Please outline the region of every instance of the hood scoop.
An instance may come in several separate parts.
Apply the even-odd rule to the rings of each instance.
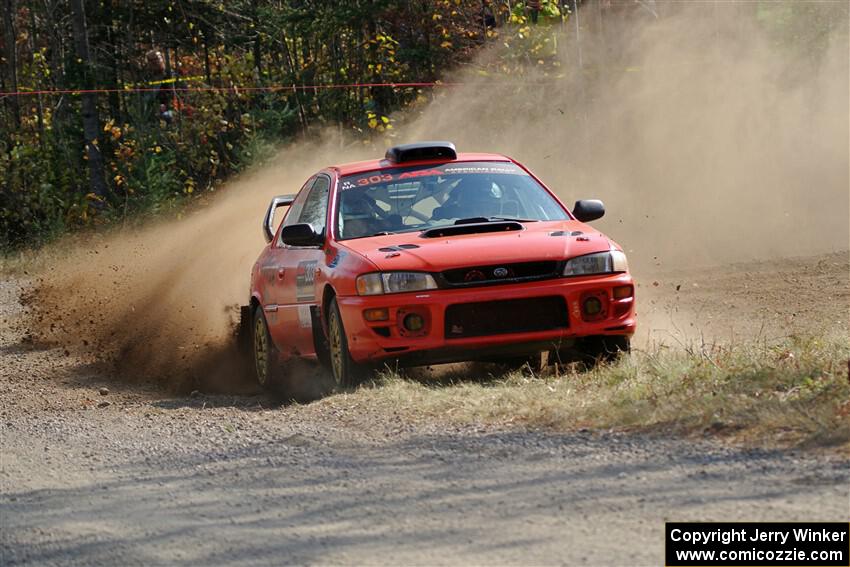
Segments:
[[[402,250],[406,250],[419,248],[419,245],[413,244],[399,244],[401,245],[394,246],[382,247],[377,250],[384,252],[396,252]]]
[[[422,232],[420,236],[424,238],[436,238],[472,234],[500,232],[520,231],[524,229],[521,223],[513,221],[498,221],[496,222],[472,223],[431,228]]]

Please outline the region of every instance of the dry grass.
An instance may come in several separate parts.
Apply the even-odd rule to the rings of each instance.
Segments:
[[[381,374],[372,387],[366,387],[329,403],[352,403],[378,411],[397,412],[412,418],[423,418],[466,423],[484,423],[561,430],[609,428],[624,430],[720,436],[754,445],[836,447],[844,451],[850,450],[850,340],[844,335],[826,338],[790,338],[778,344],[682,345],[674,348],[657,345],[647,350],[637,350],[624,360],[584,372],[571,367],[536,377],[522,372],[486,374],[473,370],[451,373],[437,379],[389,371]]]
[[[69,249],[77,247],[87,235],[69,235],[55,241],[50,245],[39,248],[31,248],[12,250],[0,249],[0,274],[4,278],[10,279],[15,278],[24,278],[49,269],[57,260],[66,256]]]

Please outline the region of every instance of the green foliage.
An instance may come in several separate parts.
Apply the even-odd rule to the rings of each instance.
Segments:
[[[558,2],[554,0],[543,0],[540,2],[539,21],[559,22],[562,16],[561,11],[558,6]],[[527,9],[523,2],[516,2],[513,7],[511,13],[514,18],[522,18],[523,20],[527,20]]]
[[[558,52],[558,32],[569,33],[572,26],[562,26],[570,1],[542,0],[538,26],[530,23],[526,2],[439,0],[404,2],[396,0],[231,0],[158,0],[126,2],[85,0],[89,61],[77,57],[70,2],[13,2],[12,37],[2,37],[0,69],[4,90],[16,82],[19,91],[50,91],[39,96],[5,97],[0,105],[0,248],[18,247],[40,242],[60,232],[121,220],[141,212],[166,210],[215,188],[227,176],[267,157],[275,144],[327,124],[369,139],[394,136],[394,111],[425,100],[422,89],[375,84],[435,81],[452,68],[469,61],[477,49],[488,41],[498,48],[477,66],[480,75],[564,77]],[[775,36],[778,44],[817,57],[847,25],[848,3],[753,2],[752,17]],[[97,124],[107,195],[97,196],[99,172],[92,178],[85,150],[81,95],[56,92],[87,85],[109,90],[96,96],[97,117],[88,116],[88,125]],[[166,71],[153,70],[147,56],[159,50]]]
[[[770,2],[762,1],[755,4],[755,19],[772,37],[776,48],[790,50],[808,57],[812,62],[816,62],[829,47],[836,34],[847,34],[847,22],[850,15],[850,5],[846,2]]]
[[[84,87],[89,74],[95,87],[116,91],[97,95],[99,140],[108,194],[96,197],[85,156],[80,95],[73,94],[20,97],[16,117],[12,100],[0,107],[0,246],[6,249],[40,242],[66,230],[112,222],[143,213],[166,212],[190,198],[211,190],[229,175],[271,155],[274,145],[319,125],[337,124],[365,135],[384,136],[392,131],[391,113],[416,99],[418,90],[387,87],[309,89],[304,86],[436,80],[444,69],[469,59],[473,49],[484,42],[479,7],[455,0],[430,0],[415,3],[386,0],[295,1],[239,0],[224,2],[213,0],[126,2],[86,0],[86,24],[91,61],[76,58],[70,4],[49,0],[36,3],[18,2],[13,18],[14,42],[2,42],[3,72],[14,48],[16,57],[15,77],[21,91],[77,89]],[[149,51],[160,51],[169,72],[160,75],[148,64]],[[135,88],[149,89],[144,93],[123,90]],[[288,88],[265,91],[270,85]],[[164,103],[167,115],[161,116],[160,105]]]

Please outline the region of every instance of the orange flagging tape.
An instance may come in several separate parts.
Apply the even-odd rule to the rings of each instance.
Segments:
[[[423,82],[399,82],[395,83],[353,83],[347,84],[264,86],[260,87],[241,87],[237,86],[225,87],[167,87],[167,90],[182,92],[208,92],[212,91],[251,92],[268,92],[331,89],[338,89],[384,87],[402,88],[411,87],[434,87],[457,86],[465,83]],[[156,92],[161,88],[151,87],[133,87],[135,88],[71,89],[65,89],[0,92],[0,97],[11,96],[18,97],[40,95],[67,95],[122,93],[133,93]]]

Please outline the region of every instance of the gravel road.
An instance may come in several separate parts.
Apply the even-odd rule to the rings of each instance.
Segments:
[[[710,441],[589,431],[558,433],[410,423],[395,415],[377,415],[355,406],[281,406],[262,396],[172,396],[152,385],[124,383],[94,360],[82,359],[59,348],[27,345],[8,323],[18,317],[18,282],[3,281],[0,290],[0,434],[0,564],[124,565],[332,563],[405,564],[549,564],[662,565],[664,520],[847,520],[850,516],[850,462],[844,457],[820,453],[729,448]]]

